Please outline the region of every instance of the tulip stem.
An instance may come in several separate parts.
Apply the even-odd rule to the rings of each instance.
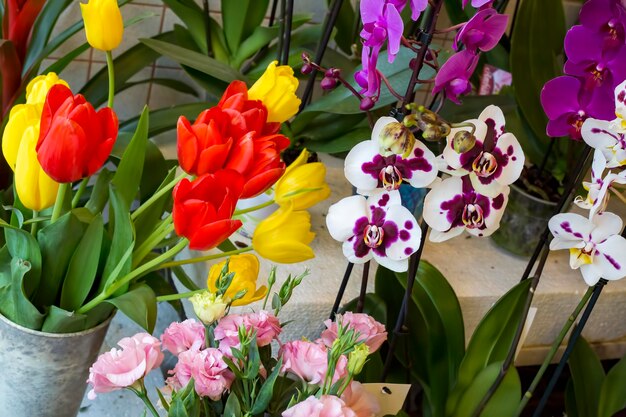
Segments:
[[[262,209],[266,207],[270,206],[276,202],[272,199],[264,203],[244,209],[236,210],[235,211],[233,215],[235,216],[252,212]]]
[[[170,259],[181,251],[188,243],[187,239],[182,239],[173,247],[159,256],[133,270],[129,273],[109,286],[93,299],[76,311],[77,314],[84,314],[106,300],[118,290],[134,279],[137,278],[145,273],[159,269],[164,265],[163,261]]]
[[[106,55],[108,74],[109,85],[108,98],[108,107],[112,109],[113,108],[115,92],[115,81],[114,66],[113,59],[111,51],[106,51]]]
[[[243,248],[239,249],[205,256],[175,261],[167,262],[161,265],[158,269],[172,268],[172,267],[195,263],[218,259],[229,256],[251,251],[254,249],[250,246]]]
[[[32,222],[31,227],[31,234],[32,236],[36,236],[36,234],[38,227],[38,223],[36,222]],[[33,219],[37,218],[39,213],[37,210],[33,210],[32,213],[32,219]]]
[[[55,203],[51,217],[51,223],[53,223],[60,217],[62,213],[65,200],[65,196],[67,193],[69,187],[71,187],[71,183],[61,183],[59,186]]]
[[[85,177],[81,182],[74,197],[73,197],[71,205],[73,209],[77,206],[80,199],[86,188],[89,181],[89,177]]]
[[[157,297],[157,302],[167,301],[171,301],[189,298],[196,294],[202,293],[208,291],[205,289],[202,289],[198,290],[188,292],[172,294],[160,296]]]
[[[155,247],[158,244],[170,234],[174,231],[174,227],[172,224],[172,218],[170,214],[158,227],[157,226],[151,235],[147,237],[143,243],[136,249],[133,255],[132,267],[137,267],[140,263]]]
[[[131,220],[135,221],[140,214],[161,198],[164,194],[168,192],[182,179],[187,177],[187,173],[184,173],[179,176],[173,179],[172,181],[156,192],[147,200],[136,209],[131,215]]]

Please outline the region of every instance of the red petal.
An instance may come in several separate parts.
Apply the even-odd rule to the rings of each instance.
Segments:
[[[223,94],[221,99],[217,106],[220,108],[229,108],[242,109],[244,104],[247,100],[247,96],[248,92],[246,84],[242,81],[237,80],[232,82],[227,88]]]
[[[284,171],[284,168],[278,168],[276,169],[268,170],[248,180],[245,185],[241,197],[242,199],[254,197],[262,193],[271,187],[282,175]]]
[[[226,143],[213,145],[203,150],[199,155],[196,174],[198,175],[202,175],[215,172],[222,169],[228,157],[232,143],[232,139],[229,139]]]
[[[180,116],[177,125],[177,154],[180,166],[186,172],[190,174],[195,174],[195,167],[198,154],[198,142],[190,123],[184,116]]]
[[[208,250],[214,248],[224,241],[238,229],[243,224],[238,220],[221,220],[203,227],[196,231],[196,232],[190,240],[189,248],[193,250]]]
[[[245,175],[250,168],[255,156],[254,147],[254,142],[253,138],[254,132],[249,132],[249,133],[240,138],[234,145],[225,167],[226,168],[235,170]]]

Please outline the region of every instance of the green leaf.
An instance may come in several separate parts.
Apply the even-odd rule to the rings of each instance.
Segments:
[[[0,313],[13,322],[19,325],[35,330],[39,330],[43,321],[43,316],[33,304],[29,300],[24,291],[23,284],[25,276],[30,270],[30,262],[15,257],[11,258],[10,254],[3,248],[0,252]]]
[[[624,356],[618,363],[613,366],[602,383],[600,392],[598,417],[611,417],[617,412],[626,408],[626,356]]]
[[[152,137],[165,132],[175,129],[179,117],[184,116],[191,120],[195,120],[199,113],[217,103],[218,102],[201,102],[172,106],[151,111],[149,117],[149,132],[148,136]],[[139,117],[135,117],[125,121],[120,124],[120,131],[128,132],[136,129],[139,121]]]
[[[94,284],[100,259],[104,228],[102,216],[97,214],[87,228],[69,264],[66,276],[62,287],[60,308],[70,311],[73,311],[79,308],[86,299]]]
[[[197,98],[199,95],[195,88],[194,88],[185,82],[180,80],[167,78],[157,78],[149,78],[138,81],[125,83],[120,89],[120,91],[139,85],[144,84],[150,83],[160,85],[171,89],[177,92],[191,95]]]
[[[34,303],[42,308],[55,304],[64,279],[66,275],[67,268],[74,252],[83,235],[86,225],[79,220],[72,211],[60,217],[57,221],[46,226],[37,233],[38,244],[42,255],[42,278],[37,292],[34,298]]]
[[[229,395],[224,408],[223,416],[243,416],[240,405],[239,400],[236,394],[231,392]]]
[[[459,403],[465,392],[471,388],[472,383],[485,368],[494,363],[504,361],[512,344],[516,329],[520,322],[524,307],[525,301],[532,280],[524,280],[515,286],[497,301],[495,305],[491,308],[479,323],[470,341],[459,369],[457,382],[449,396],[446,405],[446,416],[452,416],[460,411]]]
[[[176,266],[170,269],[172,272],[184,287],[191,291],[196,291],[201,289],[194,282],[187,274],[181,266]]]
[[[250,409],[250,414],[255,415],[260,414],[265,411],[269,404],[272,398],[274,389],[274,385],[279,374],[280,369],[282,366],[282,358],[280,358],[274,368],[272,372],[264,382],[261,388],[253,406],[251,410]]]
[[[174,392],[168,413],[168,417],[200,417],[201,413],[201,399],[195,394],[195,383],[192,377],[184,389]]]
[[[561,74],[557,69],[561,67],[558,57],[562,54],[565,31],[565,20],[562,2],[558,0],[524,0],[520,5],[513,34],[510,57],[512,74],[516,88],[516,96],[521,112],[529,123],[536,136],[547,141],[545,130],[548,120],[543,111],[540,101],[540,93],[545,82]],[[542,19],[536,19],[538,15],[542,15]]]
[[[577,413],[579,417],[598,417],[599,403],[602,386],[605,379],[605,374],[601,363],[597,355],[585,339],[581,336],[576,342],[568,361],[570,371],[574,390]],[[619,393],[623,402],[624,400],[624,392]]]
[[[387,59],[387,52],[382,52],[379,57],[378,70],[382,72],[386,76],[393,88],[401,94],[404,94],[408,82],[412,74],[412,70],[409,67],[410,60],[414,58],[415,54],[407,48],[401,48],[395,59],[394,63],[390,64]],[[339,87],[315,102],[305,108],[304,112],[328,112],[340,114],[348,114],[361,113],[359,100],[346,88]],[[398,100],[389,92],[387,88],[383,87],[379,99],[373,109],[378,109]],[[420,73],[419,78],[423,80],[430,79],[435,73],[433,69],[425,65]],[[356,90],[361,89],[354,80],[354,73],[344,76]],[[418,84],[418,88],[422,85]]]
[[[94,214],[101,213],[105,206],[109,198],[109,183],[113,177],[114,173],[104,167],[97,175],[96,182],[93,188],[89,199],[85,206],[90,211]]]
[[[193,39],[200,52],[207,53],[207,44],[205,14],[203,9],[193,1],[189,0],[163,0],[164,3],[171,9],[173,13],[177,15],[187,28],[189,34]]]
[[[574,386],[571,377],[566,384],[565,395],[565,409],[567,417],[579,417],[577,409],[576,400],[574,390]]]
[[[138,215],[134,222],[134,226],[136,233],[135,245],[140,246],[162,221],[162,217],[166,207],[168,206],[172,198],[172,193],[165,193],[144,211]],[[174,180],[176,172],[176,168],[172,168],[155,191],[159,191]]]
[[[346,152],[353,148],[357,144],[368,139],[371,134],[371,129],[366,127],[365,127],[352,130],[337,137],[324,141],[316,141],[312,140],[303,142],[302,146],[312,151],[333,154],[335,153]]]
[[[221,7],[223,28],[228,47],[232,54],[236,54],[240,45],[242,40],[248,38],[252,33],[262,22],[268,7],[269,0],[240,0],[236,2],[228,0],[221,0]]]
[[[129,291],[117,297],[106,301],[113,305],[125,314],[129,318],[139,325],[149,333],[153,332],[156,321],[157,309],[156,297],[152,289],[147,284],[140,284],[130,289]]]
[[[86,326],[86,316],[81,314],[77,314],[52,305],[42,325],[42,331],[50,333],[71,333],[85,330]]]
[[[336,33],[334,39],[337,44],[345,54],[350,55],[352,54],[352,45],[356,43],[355,35],[358,33],[354,30],[355,24],[355,19],[360,18],[353,8],[350,2],[346,2],[344,1],[341,6],[337,19],[335,23]],[[332,2],[328,0],[325,2],[329,7]]]
[[[125,207],[130,207],[136,196],[138,191],[142,176],[148,139],[148,124],[149,110],[147,106],[144,106],[135,132],[121,159],[116,172],[111,182],[116,188],[120,198],[123,202]]]
[[[159,40],[154,37],[149,39],[139,39],[143,44],[162,55],[172,59],[182,65],[185,65],[223,81],[228,83],[235,80],[245,78],[235,70],[227,65],[198,52],[181,47],[172,43]]]
[[[480,414],[481,417],[512,417],[514,416],[521,397],[521,383],[517,371],[515,367],[510,367],[502,382]],[[474,411],[497,377],[500,371],[503,361],[491,363],[479,373],[460,399],[456,412],[451,416],[455,417],[471,417]]]
[[[28,262],[29,267],[25,274],[23,285],[26,296],[29,297],[34,293],[39,286],[42,270],[42,258],[40,249],[36,239],[29,233],[21,229],[10,227],[4,227],[5,239],[7,248],[12,258],[18,258]]]
[[[113,283],[118,277],[123,276],[129,273],[131,269],[131,261],[130,257],[120,264],[130,249],[131,253],[134,246],[134,231],[130,216],[129,206],[119,193],[115,185],[110,184],[109,188],[110,194],[110,209],[113,214],[112,219],[109,223],[109,232],[112,233],[112,239],[111,248],[102,274],[103,279],[99,287],[99,292]],[[123,292],[126,288],[123,288],[119,291]]]

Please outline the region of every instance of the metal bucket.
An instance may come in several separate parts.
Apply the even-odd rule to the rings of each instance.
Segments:
[[[89,368],[97,358],[112,317],[95,327],[82,332],[62,334],[46,333],[29,329],[16,324],[0,315],[0,415],[8,417],[76,417],[85,391]]]

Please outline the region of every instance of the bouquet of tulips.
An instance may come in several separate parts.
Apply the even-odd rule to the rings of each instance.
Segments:
[[[267,291],[262,310],[243,314],[228,314],[229,307],[239,298],[229,298],[230,286],[241,270],[231,271],[228,261],[221,265],[214,293],[206,291],[195,294],[191,299],[200,322],[193,319],[172,323],[162,334],[160,340],[144,332],[118,341],[120,348],[102,354],[91,368],[88,383],[93,387],[88,396],[92,399],[98,394],[123,389],[131,390],[142,399],[153,416],[159,416],[158,411],[147,395],[143,377],[160,365],[164,357],[163,350],[177,356],[177,363],[159,394],[160,404],[170,416],[250,416],[265,415],[290,417],[320,416],[374,417],[380,410],[375,397],[353,378],[361,372],[369,354],[375,352],[387,338],[385,327],[366,314],[347,313],[325,322],[326,327],[318,341],[298,340],[280,343],[279,338],[283,326],[277,317],[294,290],[308,272],[294,278],[289,276],[272,298],[272,312],[264,310],[270,297]],[[275,340],[280,346],[277,357],[272,355],[272,344]],[[275,268],[268,279],[271,286],[275,281]]]
[[[149,145],[149,109],[144,108],[132,138],[118,133],[118,119],[113,108],[115,85],[112,52],[122,41],[123,25],[118,3],[93,1],[82,5],[88,43],[95,48],[106,52],[110,85],[108,106],[97,111],[83,96],[73,94],[68,83],[52,73],[35,77],[26,88],[26,102],[14,106],[2,138],[2,151],[14,173],[14,199],[10,222],[0,221],[5,243],[0,249],[0,313],[17,324],[36,330],[65,333],[88,329],[107,319],[117,307],[149,331],[155,325],[157,297],[149,284],[159,276],[154,272],[175,264],[197,262],[255,249],[259,254],[275,262],[298,262],[315,256],[308,244],[314,239],[306,209],[329,195],[329,188],[324,182],[325,169],[321,163],[307,164],[307,152],[287,169],[279,154],[289,145],[289,139],[279,133],[280,125],[296,113],[300,102],[295,93],[298,83],[291,68],[273,63],[250,89],[241,81],[232,82],[217,105],[202,112],[192,124],[182,115],[177,125],[179,166],[184,172],[176,177],[176,166],[152,187],[146,185],[151,174],[147,156]],[[256,227],[251,246],[237,249],[227,240],[243,223],[235,216],[258,208],[236,211],[237,201],[267,192],[276,183],[275,201],[281,208]],[[190,249],[204,251],[219,247],[227,253],[170,262],[187,245]],[[98,23],[104,15],[108,23],[106,29]]]

